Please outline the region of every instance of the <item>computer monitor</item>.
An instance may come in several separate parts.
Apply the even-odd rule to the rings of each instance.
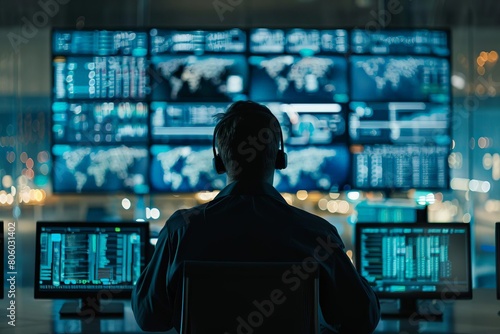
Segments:
[[[149,242],[149,222],[80,222],[66,221],[64,222],[37,222],[36,233],[35,285],[34,294],[35,299],[81,299],[81,304],[77,302],[65,303],[60,311],[61,316],[114,316],[123,314],[123,303],[109,303],[115,299],[127,299],[131,297],[131,292],[147,262],[147,246]]]
[[[195,144],[211,144],[214,130],[217,121],[215,115],[225,113],[230,104],[228,103],[182,103],[152,102],[150,105],[151,115],[150,119],[151,137],[151,143],[188,145]]]
[[[377,54],[381,55],[388,54],[411,54],[420,55],[425,54],[445,57],[450,55],[450,37],[447,31],[439,30],[415,29],[390,29],[384,30],[378,29],[374,31],[367,29],[355,29],[350,32],[351,42],[351,51],[355,54]]]
[[[53,96],[55,100],[97,100],[102,99],[108,101],[123,99],[144,100],[147,96],[148,87],[147,66],[147,57],[120,56],[58,56],[53,57],[53,64],[54,72],[53,77],[54,83]]]
[[[448,104],[450,97],[450,63],[448,59],[444,58],[420,56],[360,56],[356,55],[350,57],[351,65],[350,77],[352,101],[405,102],[430,102]]]
[[[53,144],[61,144],[74,145],[78,144],[91,146],[94,145],[107,145],[117,146],[124,143],[131,145],[148,145],[148,105],[143,102],[96,102],[92,101],[80,102],[63,102],[59,101],[52,104],[52,126]]]
[[[59,55],[87,55],[110,56],[122,55],[138,57],[147,55],[148,36],[146,31],[130,30],[124,30],[120,31],[112,30],[77,30],[55,29],[52,33],[52,53]]]
[[[341,56],[322,55],[314,56],[309,55],[303,56],[284,54],[267,56],[255,55],[250,56],[248,60],[252,79],[250,85],[250,99],[261,102],[270,101],[277,101],[295,103],[322,102],[326,103],[339,102],[345,102],[348,90],[347,81],[348,66],[345,57]]]
[[[52,146],[53,166],[53,191],[57,193],[97,193],[101,192],[112,193],[132,193],[143,194],[148,192],[148,174],[149,154],[146,146],[104,146],[90,145],[86,146],[74,145],[58,145]]]
[[[212,161],[213,155],[212,147],[208,145],[155,145],[151,147],[152,162],[151,165],[151,186],[152,191],[169,193],[186,193],[198,191],[213,190],[218,190],[224,188],[226,182],[225,175],[218,175],[213,167]]]
[[[353,188],[371,190],[375,189],[382,190],[391,190],[395,189],[406,190],[413,188],[422,189],[447,189],[449,186],[449,170],[448,161],[449,147],[436,145],[354,145],[350,147],[352,155],[353,183]]]
[[[4,228],[3,221],[0,221],[0,283],[0,299],[4,298],[4,247]]]
[[[274,177],[274,185],[277,190],[281,192],[296,192],[300,190],[315,190],[327,192],[337,192],[349,189],[349,170],[350,158],[347,146],[343,145],[318,145],[294,146],[288,145],[286,149],[289,164],[287,168],[282,170],[276,170]]]
[[[357,223],[356,227],[355,240],[356,253],[355,260],[357,270],[369,283],[379,298],[400,299],[400,308],[397,313],[392,315],[416,318],[434,319],[442,315],[437,312],[427,315],[418,312],[417,299],[439,299],[443,300],[472,299],[471,256],[470,243],[470,225],[462,223],[429,223],[425,224],[391,223]]]
[[[397,102],[381,103],[359,102],[352,102],[348,105],[353,112],[349,114],[349,131],[350,139],[352,144],[381,144],[408,145],[418,144],[420,146],[432,144],[443,145],[449,145],[451,142],[450,121],[451,115],[451,109],[449,105],[418,102]]]
[[[151,97],[153,101],[181,102],[230,102],[246,96],[247,71],[246,58],[240,54],[206,54],[202,55],[163,55],[151,57],[152,73],[157,79],[151,90]]]
[[[173,54],[183,54],[222,53],[242,53],[246,52],[247,42],[247,32],[238,28],[234,28],[223,30],[169,30],[152,28],[149,33],[150,37],[150,55]]]

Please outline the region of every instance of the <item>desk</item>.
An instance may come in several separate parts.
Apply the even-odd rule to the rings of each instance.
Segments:
[[[0,301],[0,333],[5,334],[13,333],[26,334],[70,333],[145,333],[138,326],[133,315],[130,305],[130,301],[123,300],[118,302],[123,302],[125,307],[125,312],[123,317],[119,318],[92,318],[87,316],[80,319],[76,318],[60,318],[59,311],[65,300],[48,300],[34,299],[34,293],[33,288],[23,287],[17,291],[16,299],[16,316],[15,327],[8,325],[7,310],[9,300],[5,294],[4,299]],[[176,334],[175,330],[167,332],[162,332],[166,334]]]
[[[33,295],[33,288],[23,287],[18,292],[16,299],[16,327],[8,326],[7,309],[9,299],[0,300],[0,333],[4,334],[15,333],[43,334],[54,333],[144,333],[137,325],[128,301],[123,301],[125,305],[125,313],[123,317],[116,319],[90,318],[78,319],[61,319],[58,312],[64,301],[60,300],[34,300]],[[496,292],[492,289],[479,289],[474,291],[474,300],[447,302],[438,301],[434,305],[439,308],[444,308],[443,320],[439,322],[429,322],[425,321],[415,322],[405,319],[389,320],[383,319],[377,328],[376,333],[396,333],[403,334],[418,333],[489,334],[500,334],[500,317],[497,313],[500,309],[500,301],[496,301]],[[176,334],[176,330],[172,330],[163,334]]]
[[[497,315],[500,308],[500,301],[496,300],[496,293],[494,289],[476,289],[473,293],[473,300],[444,301],[438,300],[429,304],[428,310],[439,309],[443,310],[443,317],[441,321],[413,321],[410,319],[382,319],[377,328],[375,333],[398,333],[402,334],[419,333],[429,333],[436,334],[440,333],[467,334],[500,334],[500,316]]]

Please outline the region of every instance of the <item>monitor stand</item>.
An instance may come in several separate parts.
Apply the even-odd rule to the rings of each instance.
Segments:
[[[442,321],[443,313],[439,311],[435,310],[431,310],[427,313],[419,312],[418,306],[417,299],[411,298],[400,298],[399,301],[399,309],[392,312],[387,312],[385,309],[382,313],[382,318],[407,318],[410,320],[437,321]]]
[[[61,317],[124,317],[124,307],[123,303],[114,303],[108,302],[101,304],[100,300],[92,297],[88,297],[80,301],[82,302],[67,302],[63,304],[59,312]]]

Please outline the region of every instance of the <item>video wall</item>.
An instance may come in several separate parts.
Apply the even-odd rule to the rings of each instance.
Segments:
[[[261,29],[192,30],[151,29],[142,31],[90,31],[54,30],[52,34],[53,73],[52,120],[53,191],[57,193],[97,193],[101,192],[166,193],[222,189],[226,178],[213,171],[211,143],[215,123],[213,115],[224,112],[233,101],[250,99],[267,105],[281,123],[289,164],[287,169],[275,172],[275,187],[282,192],[304,190],[338,191],[353,189],[441,189],[449,186],[448,156],[450,147],[451,102],[449,34],[445,31],[417,30],[400,30],[376,31],[333,29]]]

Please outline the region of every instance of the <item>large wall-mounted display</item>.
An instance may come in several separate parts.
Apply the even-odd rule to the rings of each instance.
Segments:
[[[273,29],[177,30],[156,28],[142,31],[72,30],[54,30],[52,34],[53,74],[52,99],[52,154],[54,161],[53,190],[60,193],[133,192],[189,192],[218,189],[225,186],[225,177],[216,174],[211,165],[211,141],[215,124],[214,115],[221,113],[234,101],[250,99],[267,105],[281,123],[290,167],[275,173],[275,185],[280,192],[292,192],[300,190],[340,191],[352,189],[403,190],[413,188],[440,189],[449,187],[448,157],[450,144],[451,105],[449,33],[445,31],[419,30],[383,30],[374,32],[356,29]]]

